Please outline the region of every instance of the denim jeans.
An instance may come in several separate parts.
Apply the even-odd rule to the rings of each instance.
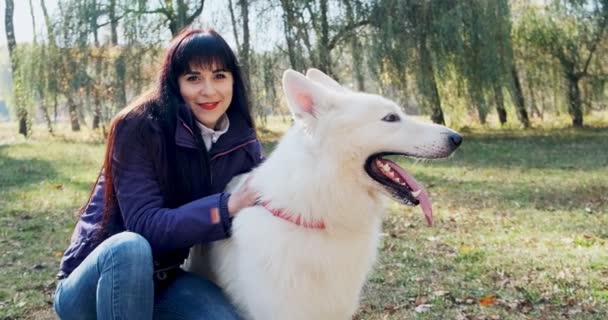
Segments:
[[[153,260],[150,245],[142,236],[131,232],[122,232],[105,240],[66,278],[59,283],[55,292],[54,305],[55,310],[60,319],[68,320],[74,319],[202,319],[234,320],[239,319],[235,309],[217,286],[208,280],[188,272],[183,272],[166,288],[155,294],[153,276]]]

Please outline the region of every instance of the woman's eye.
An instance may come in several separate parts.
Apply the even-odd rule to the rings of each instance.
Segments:
[[[227,76],[226,75],[222,73],[219,73],[215,75],[215,78],[218,79],[225,79]]]
[[[186,80],[191,82],[194,81],[198,80],[198,76],[191,75],[193,76],[188,76],[186,79]]]
[[[396,114],[392,113],[387,115],[381,120],[388,122],[396,122],[400,121],[400,117]]]

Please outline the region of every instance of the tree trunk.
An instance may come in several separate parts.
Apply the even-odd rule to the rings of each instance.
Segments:
[[[47,105],[45,103],[41,102],[40,105],[40,109],[47,125],[47,129],[50,134],[53,135],[54,133],[53,127],[52,124],[52,120],[49,113]]]
[[[294,70],[303,71],[300,68],[299,60],[297,54],[297,44],[295,35],[293,33],[294,23],[295,25],[294,9],[293,4],[291,0],[281,0],[281,4],[283,11],[283,21],[285,36],[290,64]]]
[[[245,83],[248,95],[251,96],[251,86],[250,81],[251,77],[250,72],[251,74],[250,65],[251,67],[250,42],[249,15],[249,0],[239,0],[239,4],[241,11],[243,33],[242,46],[240,51],[241,59],[241,64],[242,64]]]
[[[435,123],[445,125],[444,115],[442,110],[440,97],[438,92],[435,75],[433,74],[430,75],[431,85],[431,111],[432,109],[431,120]]]
[[[431,53],[427,46],[427,32],[422,32],[417,36],[419,54],[420,56],[420,73],[418,74],[420,87],[424,100],[427,101],[427,110],[431,109],[431,120],[435,123],[443,125],[445,124],[444,116],[441,105],[441,101],[438,90],[434,70]],[[427,20],[428,16],[423,18]]]
[[[53,98],[53,122],[56,122],[58,117],[58,104],[59,106],[58,100],[58,96],[56,93]]]
[[[502,92],[502,88],[499,84],[495,83],[493,88],[496,107],[497,112],[499,119],[499,121],[501,125],[505,125],[507,121],[507,113],[504,104],[504,97]]]
[[[37,44],[36,26],[36,22],[33,5],[32,4],[32,0],[29,0],[29,6],[31,18],[32,19],[33,41],[34,44]]]
[[[96,78],[93,82],[93,87],[94,113],[92,124],[92,129],[98,129],[101,123],[102,119],[102,109],[100,96],[101,84],[99,83],[102,76],[102,49],[98,37],[98,29],[95,27],[93,31],[94,35],[94,44],[96,49],[95,64],[95,76]]]
[[[527,82],[528,86],[528,90],[530,97],[530,113],[533,118],[535,116],[540,118],[541,116],[540,112],[537,106],[537,102],[535,93],[537,89],[536,88],[534,82],[530,79],[532,78],[529,74],[527,78],[528,80]]]
[[[14,10],[14,0],[5,0],[5,29],[9,52],[9,56],[11,63],[11,72],[13,79],[13,84],[16,82],[18,69],[18,65],[19,65],[15,51],[17,45],[15,37],[13,20]],[[28,110],[23,106],[19,105],[19,99],[14,99],[16,114],[18,119],[19,127],[18,132],[24,136],[28,136]]]
[[[234,11],[234,7],[233,2],[234,1],[230,0],[228,2],[228,7],[230,15],[233,33],[237,48],[240,50],[241,46],[238,30],[237,23]]]
[[[68,109],[70,118],[71,126],[72,131],[80,131],[79,115],[78,113],[76,104],[71,95],[67,95]]]
[[[514,64],[511,69],[511,73],[513,84],[512,89],[510,90],[515,106],[519,120],[525,128],[530,128],[530,123],[527,111],[525,107],[525,102],[523,93],[521,85],[517,71]]]
[[[116,0],[110,0],[109,14],[111,33],[111,43],[114,50],[120,50],[119,54],[114,64],[115,75],[114,88],[115,86],[114,103],[114,107],[117,109],[121,109],[126,106],[127,102],[126,93],[126,69],[125,56],[123,50],[119,47],[118,40],[118,18],[116,14]]]
[[[176,30],[174,31],[178,32],[186,26],[187,22],[186,23],[187,18],[188,6],[184,1],[185,0],[177,0],[177,15]]]
[[[17,68],[16,63],[15,55],[16,41],[14,31],[13,19],[14,11],[14,4],[13,0],[5,0],[5,29],[10,57],[11,61],[12,72],[15,73]]]
[[[22,135],[27,137],[28,135],[28,124],[27,119],[28,115],[27,110],[23,109],[24,108],[19,108],[17,113],[18,119],[18,125],[19,123],[18,130],[19,134],[23,134]]]
[[[329,28],[327,11],[328,11],[328,0],[320,0],[320,18],[321,20],[319,33],[317,33],[319,40],[318,44],[319,60],[319,69],[329,75],[334,76],[331,67],[331,59],[329,43]]]
[[[484,95],[481,88],[474,87],[469,83],[469,90],[473,105],[475,105],[478,114],[478,118],[481,124],[484,125],[487,123],[487,107]]]
[[[177,10],[174,9],[172,0],[164,0],[165,6],[163,12],[169,23],[169,28],[172,34],[172,36],[176,36],[181,30],[188,26],[202,13],[204,5],[205,0],[198,0],[198,6],[190,16],[188,16],[188,11],[189,7],[188,3],[183,0],[176,0]]]
[[[58,52],[54,31],[51,20],[46,7],[45,0],[40,0],[40,5],[42,9],[44,19],[47,33],[48,41],[48,54],[46,59],[51,61],[48,65],[57,65],[57,50]],[[58,114],[57,110],[58,102],[58,81],[55,77],[51,76],[47,76],[47,95],[49,95],[53,102],[53,112],[52,123],[56,122]]]
[[[365,91],[365,81],[363,69],[363,52],[358,38],[356,33],[353,33],[350,37],[351,52],[352,58],[353,76],[356,81],[358,91]],[[351,0],[344,0],[343,2],[346,7],[346,12],[347,20],[349,25],[355,25],[355,15]]]
[[[52,123],[47,107],[45,103],[45,89],[40,85],[36,85],[36,91],[38,95],[38,100],[39,108],[47,125],[47,129],[50,134],[53,135],[53,130]],[[36,29],[36,23],[34,9],[32,2],[32,0],[29,0],[30,16],[31,14],[33,33],[33,42],[36,46],[37,43]],[[45,47],[41,47],[41,53],[40,60],[46,60],[46,52]],[[45,72],[38,68],[41,74]]]
[[[425,86],[424,93],[425,98],[428,100],[428,107],[431,111],[431,120],[435,123],[445,125],[444,114],[442,110],[441,101],[438,90],[437,85],[436,79],[434,73],[434,69],[430,60],[430,57],[425,58],[421,58],[421,66],[424,70],[426,83],[423,85]],[[430,54],[427,50],[423,50],[423,52],[427,52],[423,55]]]
[[[572,123],[573,127],[579,128],[583,126],[583,120],[582,103],[580,90],[579,85],[579,78],[569,73],[566,77],[568,89],[568,110],[570,115],[572,119]]]
[[[47,35],[49,39],[49,43],[52,45],[56,45],[56,41],[55,39],[54,32],[51,20],[46,7],[45,0],[40,0],[40,4],[42,9],[46,27],[47,31]]]

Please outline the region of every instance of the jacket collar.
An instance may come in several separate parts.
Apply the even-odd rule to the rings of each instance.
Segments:
[[[232,113],[228,112],[227,115],[230,120],[230,126],[227,132],[220,136],[216,143],[214,143],[209,151],[210,158],[219,153],[224,153],[229,150],[248,141],[256,139],[255,131],[247,123],[245,119],[236,113]],[[197,148],[192,127],[194,123],[192,114],[188,108],[188,112],[181,112],[178,116],[178,121],[175,134],[175,143],[179,146],[193,149]]]

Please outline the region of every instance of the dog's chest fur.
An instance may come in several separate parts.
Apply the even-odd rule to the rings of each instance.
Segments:
[[[253,319],[348,319],[356,310],[361,289],[367,275],[375,259],[380,227],[380,219],[367,227],[367,232],[330,234],[320,230],[308,229],[294,225],[273,216],[261,206],[244,210],[233,226],[235,235],[231,240],[215,244],[211,249],[209,261],[213,263],[212,269],[218,271],[214,275],[219,283],[244,313]]]

